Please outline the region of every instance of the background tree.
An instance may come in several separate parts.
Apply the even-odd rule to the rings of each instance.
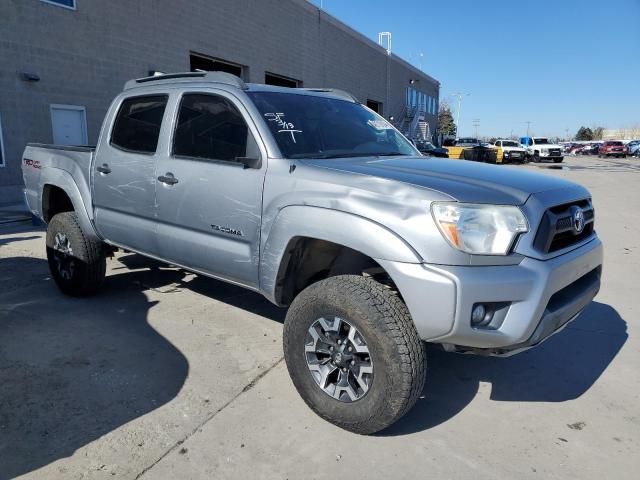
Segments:
[[[451,111],[450,106],[445,102],[441,102],[438,114],[438,130],[441,136],[456,136],[457,132],[457,127],[454,121]]]
[[[600,126],[593,126],[591,129],[593,134],[592,139],[593,140],[603,140],[604,128]]]
[[[577,133],[575,137],[576,140],[581,141],[588,141],[593,140],[593,131],[588,127],[581,126]]]

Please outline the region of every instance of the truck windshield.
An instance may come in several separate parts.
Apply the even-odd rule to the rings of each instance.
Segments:
[[[541,144],[549,144],[550,142],[545,138],[535,138],[535,143],[540,145]]]
[[[294,159],[312,158],[317,159],[340,158],[364,156],[420,155],[410,142],[389,124],[385,119],[359,104],[339,99],[295,93],[273,92],[247,92],[268,125],[284,157]]]
[[[518,147],[519,145],[514,141],[503,141],[502,144],[503,147]]]

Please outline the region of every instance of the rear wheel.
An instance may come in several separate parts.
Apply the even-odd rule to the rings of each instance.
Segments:
[[[89,295],[97,291],[104,281],[106,270],[106,257],[102,243],[86,236],[81,229],[75,212],[64,212],[54,216],[49,223],[46,238],[48,264],[53,278],[60,289],[65,293],[72,296],[84,296]]]
[[[308,406],[324,419],[344,429],[361,434],[370,434],[388,427],[404,415],[415,403],[423,388],[426,369],[425,351],[406,306],[395,293],[372,279],[353,275],[331,277],[311,285],[296,297],[287,314],[284,330],[284,350],[286,363],[293,383]]]

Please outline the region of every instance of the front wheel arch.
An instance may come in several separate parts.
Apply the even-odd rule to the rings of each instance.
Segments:
[[[319,245],[329,245],[338,250],[352,253],[354,257],[367,260],[359,263],[375,263],[379,260],[387,260],[405,263],[422,263],[423,259],[406,241],[387,228],[375,222],[360,216],[336,210],[318,207],[304,206],[290,206],[281,210],[275,219],[261,246],[261,263],[259,277],[260,289],[267,298],[278,305],[288,304],[281,296],[284,275],[292,258],[292,254],[300,241],[315,242]],[[360,273],[353,269],[339,273]]]

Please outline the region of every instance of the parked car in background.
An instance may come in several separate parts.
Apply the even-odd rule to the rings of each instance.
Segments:
[[[632,156],[640,157],[640,140],[631,140],[627,145],[628,153],[631,157]]]
[[[519,145],[517,141],[511,140],[504,140],[500,139],[494,143],[494,147],[498,149],[498,157],[500,157],[500,151],[502,151],[502,163],[518,162],[522,162],[521,163],[526,161],[526,150]]]
[[[550,160],[556,163],[561,163],[563,159],[562,147],[549,141],[547,137],[521,137],[520,142],[521,146],[526,149],[528,158],[534,162],[539,162],[543,160]]]
[[[621,158],[625,158],[628,152],[627,148],[622,141],[605,141],[600,147],[598,151],[598,157],[609,157],[611,156]]]
[[[576,155],[580,154],[585,145],[581,144],[571,144],[568,148],[567,153],[571,155]]]
[[[422,154],[435,157],[448,158],[448,150],[445,148],[437,147],[432,143],[428,141],[416,141],[415,143],[416,147]]]
[[[456,159],[460,159],[488,163],[498,163],[502,161],[502,157],[498,158],[497,151],[493,145],[489,144],[484,145],[479,139],[470,137],[458,138],[453,142],[443,142],[443,146],[445,146],[448,152],[448,158]]]
[[[594,143],[590,144],[584,145],[580,152],[581,155],[597,155],[599,152],[599,148],[600,150],[601,143]]]
[[[463,147],[470,147],[481,146],[481,142],[479,139],[475,138],[458,138],[456,142],[456,146]]]

